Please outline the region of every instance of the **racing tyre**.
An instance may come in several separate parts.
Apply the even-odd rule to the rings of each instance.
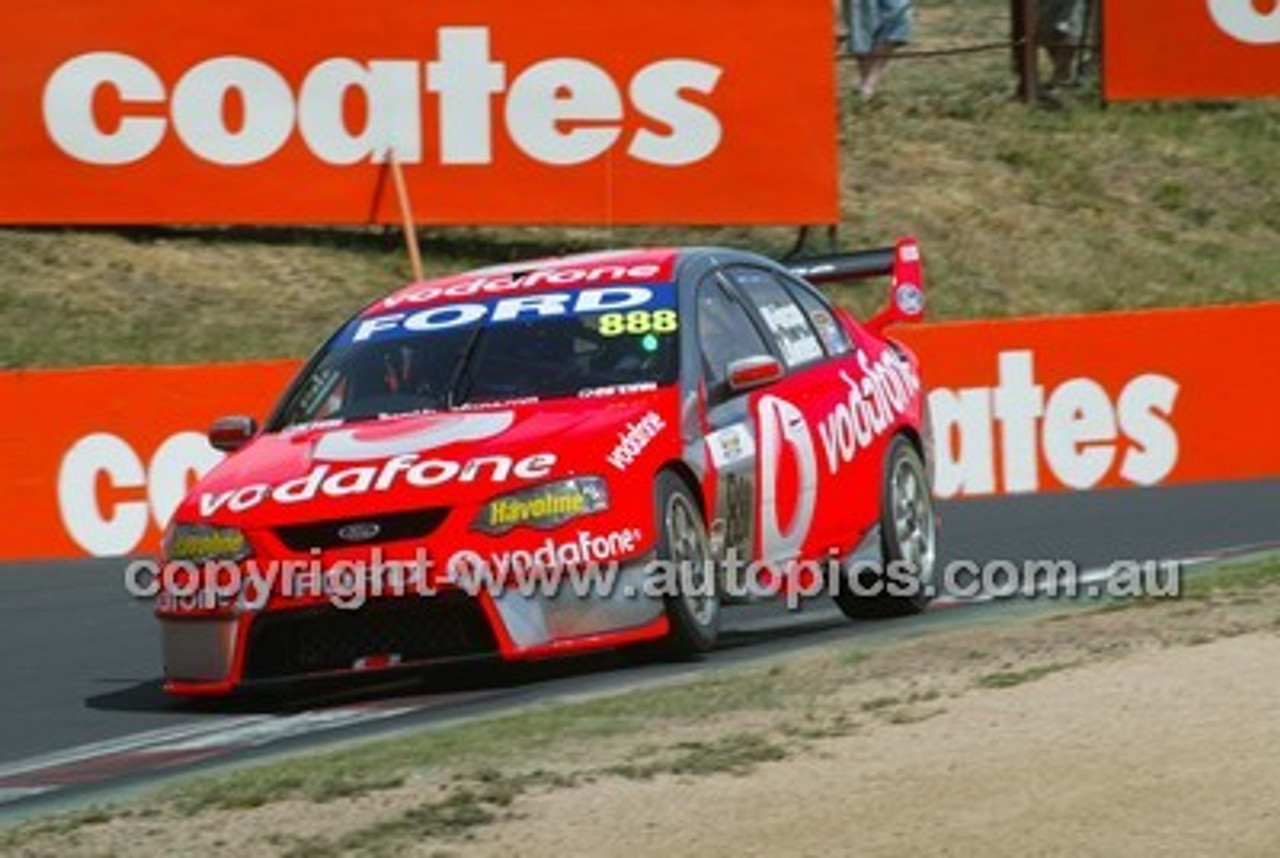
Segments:
[[[850,574],[860,575],[857,587],[853,587],[847,577],[836,586],[835,600],[845,615],[855,618],[878,618],[903,616],[922,612],[932,598],[936,556],[936,522],[929,483],[921,457],[907,437],[899,435],[892,440],[887,453],[882,478],[879,528],[883,571],[859,571],[855,568]]]
[[[665,471],[659,474],[655,486],[655,505],[657,520],[657,559],[676,575],[676,586],[664,594],[665,611],[670,627],[668,636],[658,644],[661,654],[668,657],[687,658],[711,649],[717,640],[720,617],[720,601],[707,531],[699,505],[684,480],[671,472]]]

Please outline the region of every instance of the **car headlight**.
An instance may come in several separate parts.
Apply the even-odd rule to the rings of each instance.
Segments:
[[[163,544],[164,556],[169,560],[198,562],[214,560],[237,561],[248,557],[252,550],[242,531],[237,528],[206,525],[174,524],[167,530]]]
[[[608,489],[604,479],[593,476],[571,478],[507,494],[491,501],[482,508],[471,525],[473,529],[492,535],[502,535],[515,528],[525,526],[540,529],[552,529],[578,517],[607,510],[609,505]]]

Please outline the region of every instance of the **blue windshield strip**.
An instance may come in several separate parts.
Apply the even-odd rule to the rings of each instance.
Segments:
[[[454,302],[418,309],[410,309],[357,319],[350,323],[337,339],[337,344],[348,345],[369,342],[381,342],[428,333],[468,328],[482,324],[492,326],[521,322],[602,315],[606,313],[675,308],[675,292],[673,283],[586,288],[564,291],[550,291],[501,297],[472,302]]]

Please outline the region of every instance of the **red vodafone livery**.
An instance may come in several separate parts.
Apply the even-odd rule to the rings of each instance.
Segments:
[[[265,683],[478,658],[526,659],[642,643],[687,655],[715,645],[722,606],[825,583],[850,616],[918,612],[928,601],[936,545],[920,372],[913,354],[881,333],[891,323],[921,318],[924,293],[918,247],[906,238],[895,247],[782,265],[754,254],[717,248],[608,252],[509,265],[409,285],[354,315],[308,362],[262,427],[246,416],[220,419],[210,432],[211,444],[233,453],[186,496],[166,534],[157,614],[163,630],[167,690],[181,694],[217,694]],[[890,276],[890,306],[865,325],[829,303],[813,284],[877,274]],[[855,586],[859,557],[906,569],[906,587],[871,590]]]

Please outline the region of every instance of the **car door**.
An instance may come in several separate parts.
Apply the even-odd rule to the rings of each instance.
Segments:
[[[819,450],[822,501],[819,507],[822,531],[828,534],[829,549],[843,555],[855,548],[864,533],[878,521],[883,445],[873,437],[874,421],[868,419],[864,385],[866,374],[862,364],[879,359],[879,353],[869,354],[849,336],[824,296],[809,284],[778,273],[778,278],[797,302],[821,340],[827,357],[814,382],[818,387],[812,398],[818,423],[816,434]]]
[[[761,558],[778,564],[797,559],[816,559],[849,551],[866,528],[867,507],[864,487],[877,485],[876,475],[868,470],[867,463],[845,455],[848,448],[841,443],[844,424],[836,418],[848,407],[849,379],[857,377],[855,350],[824,301],[807,287],[765,268],[741,265],[728,268],[724,273],[737,297],[747,307],[774,353],[780,356],[786,368],[785,378],[754,395],[753,404],[759,454],[759,551]]]
[[[699,282],[696,295],[698,345],[700,350],[701,381],[706,403],[704,440],[714,501],[710,517],[713,551],[721,560],[732,559],[746,563],[758,558],[756,541],[757,475],[757,435],[750,391],[733,391],[728,382],[728,367],[736,361],[774,353],[750,314],[718,272],[711,272]]]

